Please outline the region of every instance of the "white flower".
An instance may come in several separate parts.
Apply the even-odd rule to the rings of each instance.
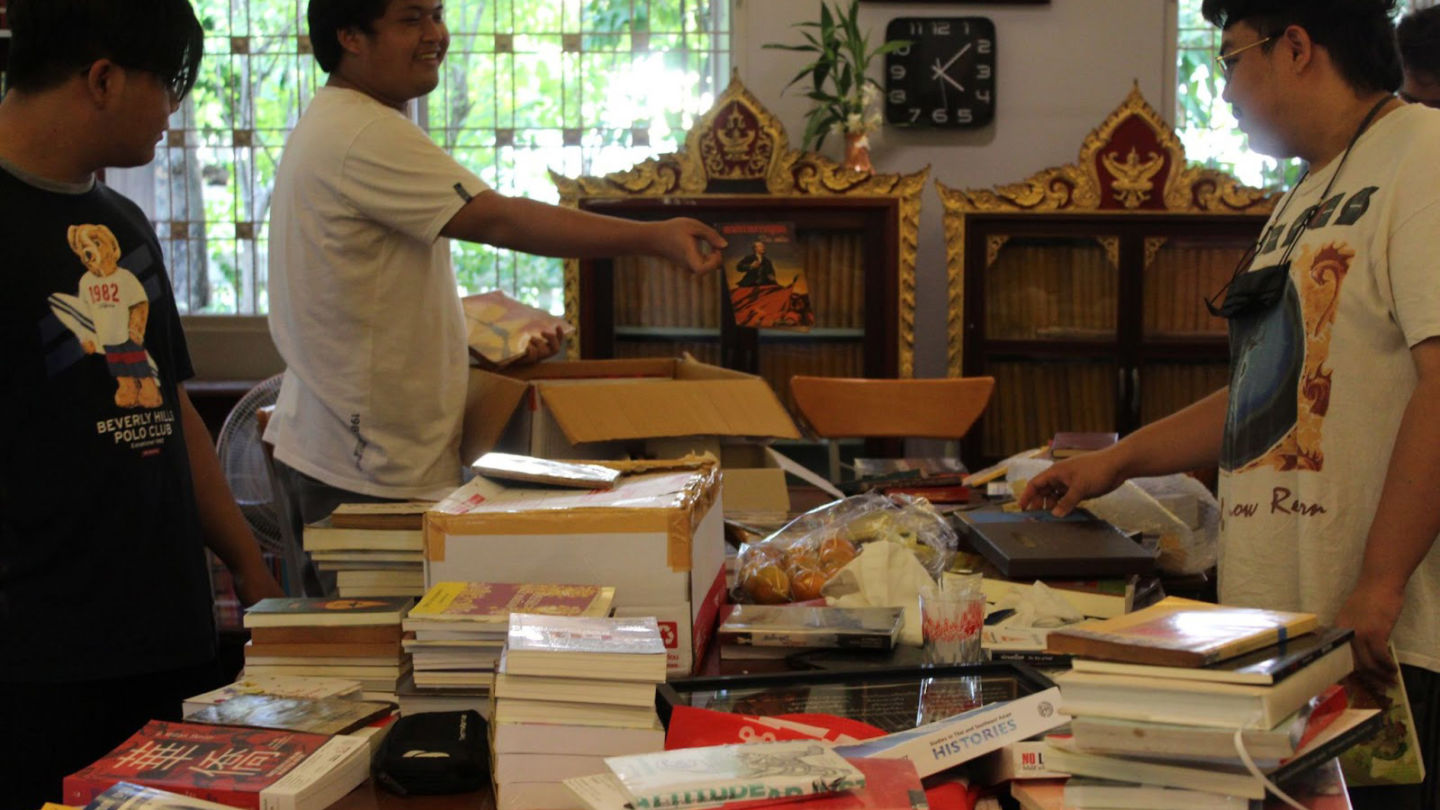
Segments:
[[[862,106],[867,108],[879,99],[880,91],[876,86],[867,82],[862,87]]]
[[[865,125],[860,113],[850,113],[847,117],[844,123],[844,131],[852,133],[865,131]]]

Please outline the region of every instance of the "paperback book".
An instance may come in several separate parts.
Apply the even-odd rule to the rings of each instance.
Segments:
[[[803,266],[797,251],[793,224],[786,222],[734,222],[718,224],[718,229],[728,242],[723,258],[725,284],[734,322],[738,327],[771,328],[806,331],[814,325],[815,315]]]
[[[466,322],[466,339],[471,354],[486,361],[496,368],[503,368],[525,357],[532,339],[559,332],[562,336],[571,334],[574,330],[565,320],[546,311],[520,302],[499,291],[466,296],[461,300]]]
[[[469,638],[471,631],[492,630],[500,635],[506,632],[511,613],[602,617],[608,615],[614,596],[614,588],[609,586],[519,583],[441,582],[433,585],[410,611],[403,623],[404,629],[416,631],[441,630],[464,631]]]
[[[365,780],[369,769],[369,744],[361,737],[347,735],[329,736],[293,732],[153,721],[98,761],[63,779],[63,794],[67,804],[83,806],[116,782],[127,781],[250,810],[322,810]]]
[[[329,525],[341,529],[400,530],[418,530],[422,528],[424,512],[435,505],[432,501],[406,501],[402,502],[356,503],[343,503],[336,506],[329,518]]]
[[[904,621],[903,609],[898,607],[876,607],[854,608],[798,605],[738,604],[718,628],[717,639],[720,643],[766,647],[841,648],[871,650],[893,650]]]
[[[1050,651],[1114,661],[1180,667],[1200,667],[1250,652],[1315,630],[1319,622],[1314,614],[1226,606],[1175,597],[1167,597],[1152,605],[1122,616],[1065,627],[1051,632],[1047,640]]]
[[[285,626],[322,626],[399,625],[406,612],[414,602],[413,597],[380,597],[361,599],[350,599],[311,597],[274,597],[262,599],[246,610],[243,622],[245,628]]]
[[[85,806],[85,810],[234,810],[226,805],[130,782],[118,782],[97,795]],[[60,810],[69,806],[46,803],[45,807]]]
[[[1374,709],[1382,715],[1378,732],[1372,737],[1346,751],[1341,757],[1346,783],[1356,786],[1418,784],[1424,781],[1426,774],[1415,723],[1403,681],[1397,677],[1396,683],[1382,693],[1377,693],[1352,676],[1343,683],[1351,708]],[[1391,659],[1396,661],[1393,645],[1390,650]]]
[[[1337,647],[1348,644],[1353,636],[1353,630],[1346,628],[1323,628],[1245,654],[1201,667],[1177,667],[1127,663],[1087,658],[1074,658],[1073,667],[1075,671],[1139,676],[1164,679],[1200,680],[1224,683],[1271,685],[1299,672]]]
[[[799,800],[791,799],[729,802],[717,805],[704,805],[722,810],[785,810],[802,807],[806,810],[929,810],[930,806],[923,786],[913,764],[907,760],[857,759],[847,760],[865,776],[865,788],[806,796]],[[631,810],[629,796],[612,773],[563,780],[567,788],[591,810]]]
[[[471,467],[478,473],[487,477],[510,481],[587,489],[612,489],[622,474],[614,468],[594,464],[559,461],[499,452],[488,452],[472,462]]]
[[[241,695],[225,701],[200,708],[186,715],[186,722],[220,725],[287,730],[329,735],[349,733],[391,713],[394,708],[390,703],[360,700],[282,697],[270,695]]]
[[[305,677],[278,677],[245,676],[230,684],[186,699],[182,705],[182,711],[187,714],[209,705],[218,704],[237,697],[251,695],[272,695],[282,697],[309,698],[355,698],[361,691],[361,684],[355,680],[335,678]]]
[[[665,680],[667,656],[655,617],[608,618],[585,616],[565,616],[513,613],[509,619],[506,659],[506,674],[632,680],[660,683]]]
[[[862,788],[866,785],[865,774],[829,747],[813,741],[765,742],[678,749],[668,751],[606,758],[605,762],[632,801],[635,810],[658,808],[683,808],[719,802],[770,799],[783,799]]]

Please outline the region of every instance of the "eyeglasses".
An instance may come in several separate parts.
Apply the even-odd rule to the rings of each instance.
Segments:
[[[1259,40],[1226,53],[1221,53],[1214,58],[1220,66],[1223,77],[1228,81],[1231,77],[1238,61],[1239,55],[1248,50],[1265,44],[1273,40],[1275,36],[1268,36]]]

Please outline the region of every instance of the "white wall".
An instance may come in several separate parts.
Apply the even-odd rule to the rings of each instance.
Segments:
[[[871,137],[873,162],[881,172],[911,172],[929,164],[932,178],[954,187],[982,187],[1017,181],[1047,167],[1074,161],[1083,137],[1120,103],[1137,79],[1146,98],[1169,119],[1174,106],[1174,20],[1176,0],[1053,0],[1045,5],[1014,5],[977,2],[861,2],[860,21],[875,42],[882,40],[886,23],[896,16],[989,16],[996,24],[997,115],[994,123],[978,131],[906,131],[885,129]],[[795,42],[801,38],[792,23],[818,18],[820,0],[735,0],[735,63],[746,86],[781,119],[794,140],[803,133],[807,104],[798,86],[783,94],[781,87],[804,63],[802,54],[762,48],[766,42]],[[261,319],[190,318],[185,325],[199,379],[257,379],[281,368]],[[916,373],[924,378],[945,374],[945,257],[940,202],[932,184],[923,197],[917,276]],[[838,159],[839,140],[831,137],[825,149]],[[883,66],[878,59],[872,74],[879,79]]]
[[[1042,169],[1075,161],[1083,138],[1123,100],[1135,80],[1147,100],[1170,121],[1174,104],[1174,0],[1055,0],[1043,5],[1013,5],[977,2],[861,2],[860,22],[875,43],[883,40],[887,21],[900,16],[985,16],[996,25],[997,110],[994,123],[977,131],[911,131],[888,128],[871,137],[873,163],[879,172],[913,172],[929,164],[932,178],[952,187],[973,188],[1018,181]],[[800,84],[781,94],[781,86],[806,63],[805,54],[762,48],[766,42],[796,43],[802,39],[792,23],[819,18],[819,0],[735,0],[735,59],[742,81],[783,123],[797,148],[808,106]],[[917,272],[916,374],[923,378],[945,374],[946,265],[940,200],[931,183],[923,196]],[[840,158],[840,143],[832,136],[824,148],[832,158]],[[871,66],[871,75],[881,80],[884,59]]]

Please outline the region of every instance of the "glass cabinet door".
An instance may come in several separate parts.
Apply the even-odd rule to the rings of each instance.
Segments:
[[[1165,236],[1153,235],[1144,237],[1145,258],[1142,279],[1143,311],[1142,327],[1145,340],[1189,340],[1197,338],[1226,338],[1226,320],[1211,315],[1204,302],[1221,291],[1253,242],[1253,236]]]
[[[989,240],[984,278],[984,336],[989,341],[1115,341],[1119,292],[1118,238],[1101,236],[1040,236],[992,235]]]
[[[1117,381],[1122,369],[1112,360],[1076,359],[1018,359],[988,362],[984,373],[996,378],[995,392],[980,424],[981,452],[986,459],[997,459],[1046,444],[1057,431],[1113,431],[1117,422],[1116,403]]]

